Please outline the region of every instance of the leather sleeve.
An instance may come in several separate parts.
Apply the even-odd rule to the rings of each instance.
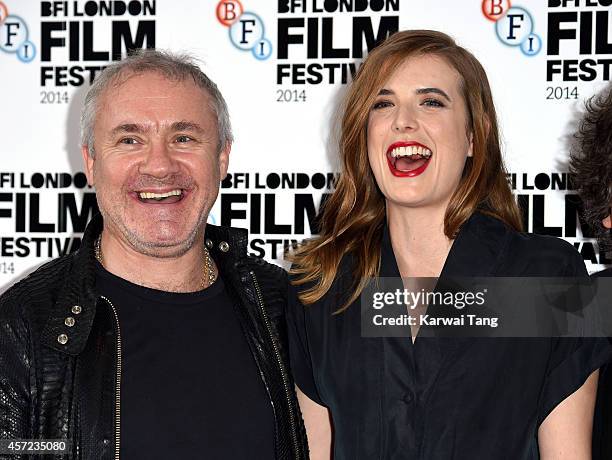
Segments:
[[[23,313],[12,297],[8,293],[0,297],[0,439],[27,439],[32,437],[29,429],[30,407],[30,376],[29,329],[24,317]]]

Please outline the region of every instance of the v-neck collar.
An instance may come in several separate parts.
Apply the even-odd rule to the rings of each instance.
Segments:
[[[511,234],[509,228],[500,220],[477,211],[469,218],[461,228],[451,248],[440,275],[440,278],[453,277],[483,277],[495,275],[497,269],[502,263],[505,256],[505,249]],[[384,227],[381,248],[381,260],[380,277],[401,277],[391,243],[389,228],[386,224]]]

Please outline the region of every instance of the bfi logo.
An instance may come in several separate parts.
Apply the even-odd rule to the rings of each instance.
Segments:
[[[36,47],[29,39],[29,34],[27,25],[21,17],[10,14],[6,4],[0,1],[0,50],[12,54],[16,54],[19,59],[26,64],[30,62],[36,57]]]
[[[525,8],[518,6],[512,6],[510,0],[483,0],[481,7],[483,15],[489,20],[495,22],[495,28],[496,34],[499,40],[506,45],[520,48],[524,55],[529,56],[534,56],[538,54],[542,47],[542,39],[534,31],[534,22],[532,16]]]
[[[239,0],[222,0],[217,4],[216,11],[216,15],[218,20],[223,26],[228,27],[230,40],[235,47],[243,51],[250,51],[255,58],[259,60],[266,60],[272,55],[272,44],[265,36],[265,28],[262,19],[254,13],[245,11]]]

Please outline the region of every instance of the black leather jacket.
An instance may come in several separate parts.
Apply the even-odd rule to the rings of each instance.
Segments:
[[[102,219],[97,215],[88,226],[80,249],[71,255],[51,261],[11,288],[0,297],[0,439],[68,439],[72,441],[72,454],[66,458],[91,459],[119,459],[121,410],[120,400],[121,380],[121,334],[114,306],[106,299],[97,295],[95,287],[93,245],[102,228]],[[246,255],[247,231],[207,225],[206,234],[207,243],[235,305],[254,359],[269,396],[275,419],[276,459],[308,459],[306,436],[294,389],[294,384],[288,369],[284,315],[287,281],[285,272],[280,268]]]

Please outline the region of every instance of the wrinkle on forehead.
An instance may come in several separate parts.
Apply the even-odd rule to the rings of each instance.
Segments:
[[[192,132],[211,133],[218,131],[216,125],[217,120],[216,111],[212,98],[207,92],[188,79],[175,81],[160,74],[152,73],[132,75],[129,79],[125,79],[122,85],[114,85],[106,90],[100,99],[98,112],[106,112],[104,118],[113,125],[107,127],[114,131],[118,128],[124,132],[154,132],[191,130]],[[120,129],[131,125],[130,130]]]
[[[158,103],[165,103],[172,98],[168,95],[139,95],[129,94],[124,97],[120,96],[119,97],[109,94],[105,96],[102,102],[102,107],[104,107],[112,109],[115,104],[143,103],[145,102],[149,104],[153,107]]]
[[[134,97],[127,97],[120,99],[116,99],[114,95],[120,93],[125,85],[135,78],[148,77],[155,80],[162,80],[174,87],[182,85],[188,86],[192,85],[199,90],[208,103],[211,104],[209,92],[197,85],[194,79],[186,78],[174,78],[161,72],[150,71],[142,72],[125,71],[115,76],[113,80],[100,95],[99,99],[104,100],[109,99],[118,101],[141,100],[162,100],[171,98],[167,95],[151,95],[146,93],[138,95],[129,94]]]
[[[123,95],[117,95],[122,89],[118,89],[116,92],[111,92],[107,90],[100,99],[101,106],[111,107],[115,103],[119,103],[135,101],[163,101],[174,100],[174,96],[166,94],[159,94],[155,95],[147,94],[134,94],[130,93]],[[211,97],[205,90],[194,85],[194,86],[201,94],[207,107],[209,107],[214,114],[216,113],[216,109]]]
[[[153,76],[164,80],[170,83],[178,84],[185,83],[190,81],[196,83],[194,79],[185,78],[179,75],[169,74],[161,70],[158,71],[150,69],[140,71],[129,69],[124,69],[113,77],[107,88],[118,88],[124,85],[130,80],[134,78],[146,76]]]

